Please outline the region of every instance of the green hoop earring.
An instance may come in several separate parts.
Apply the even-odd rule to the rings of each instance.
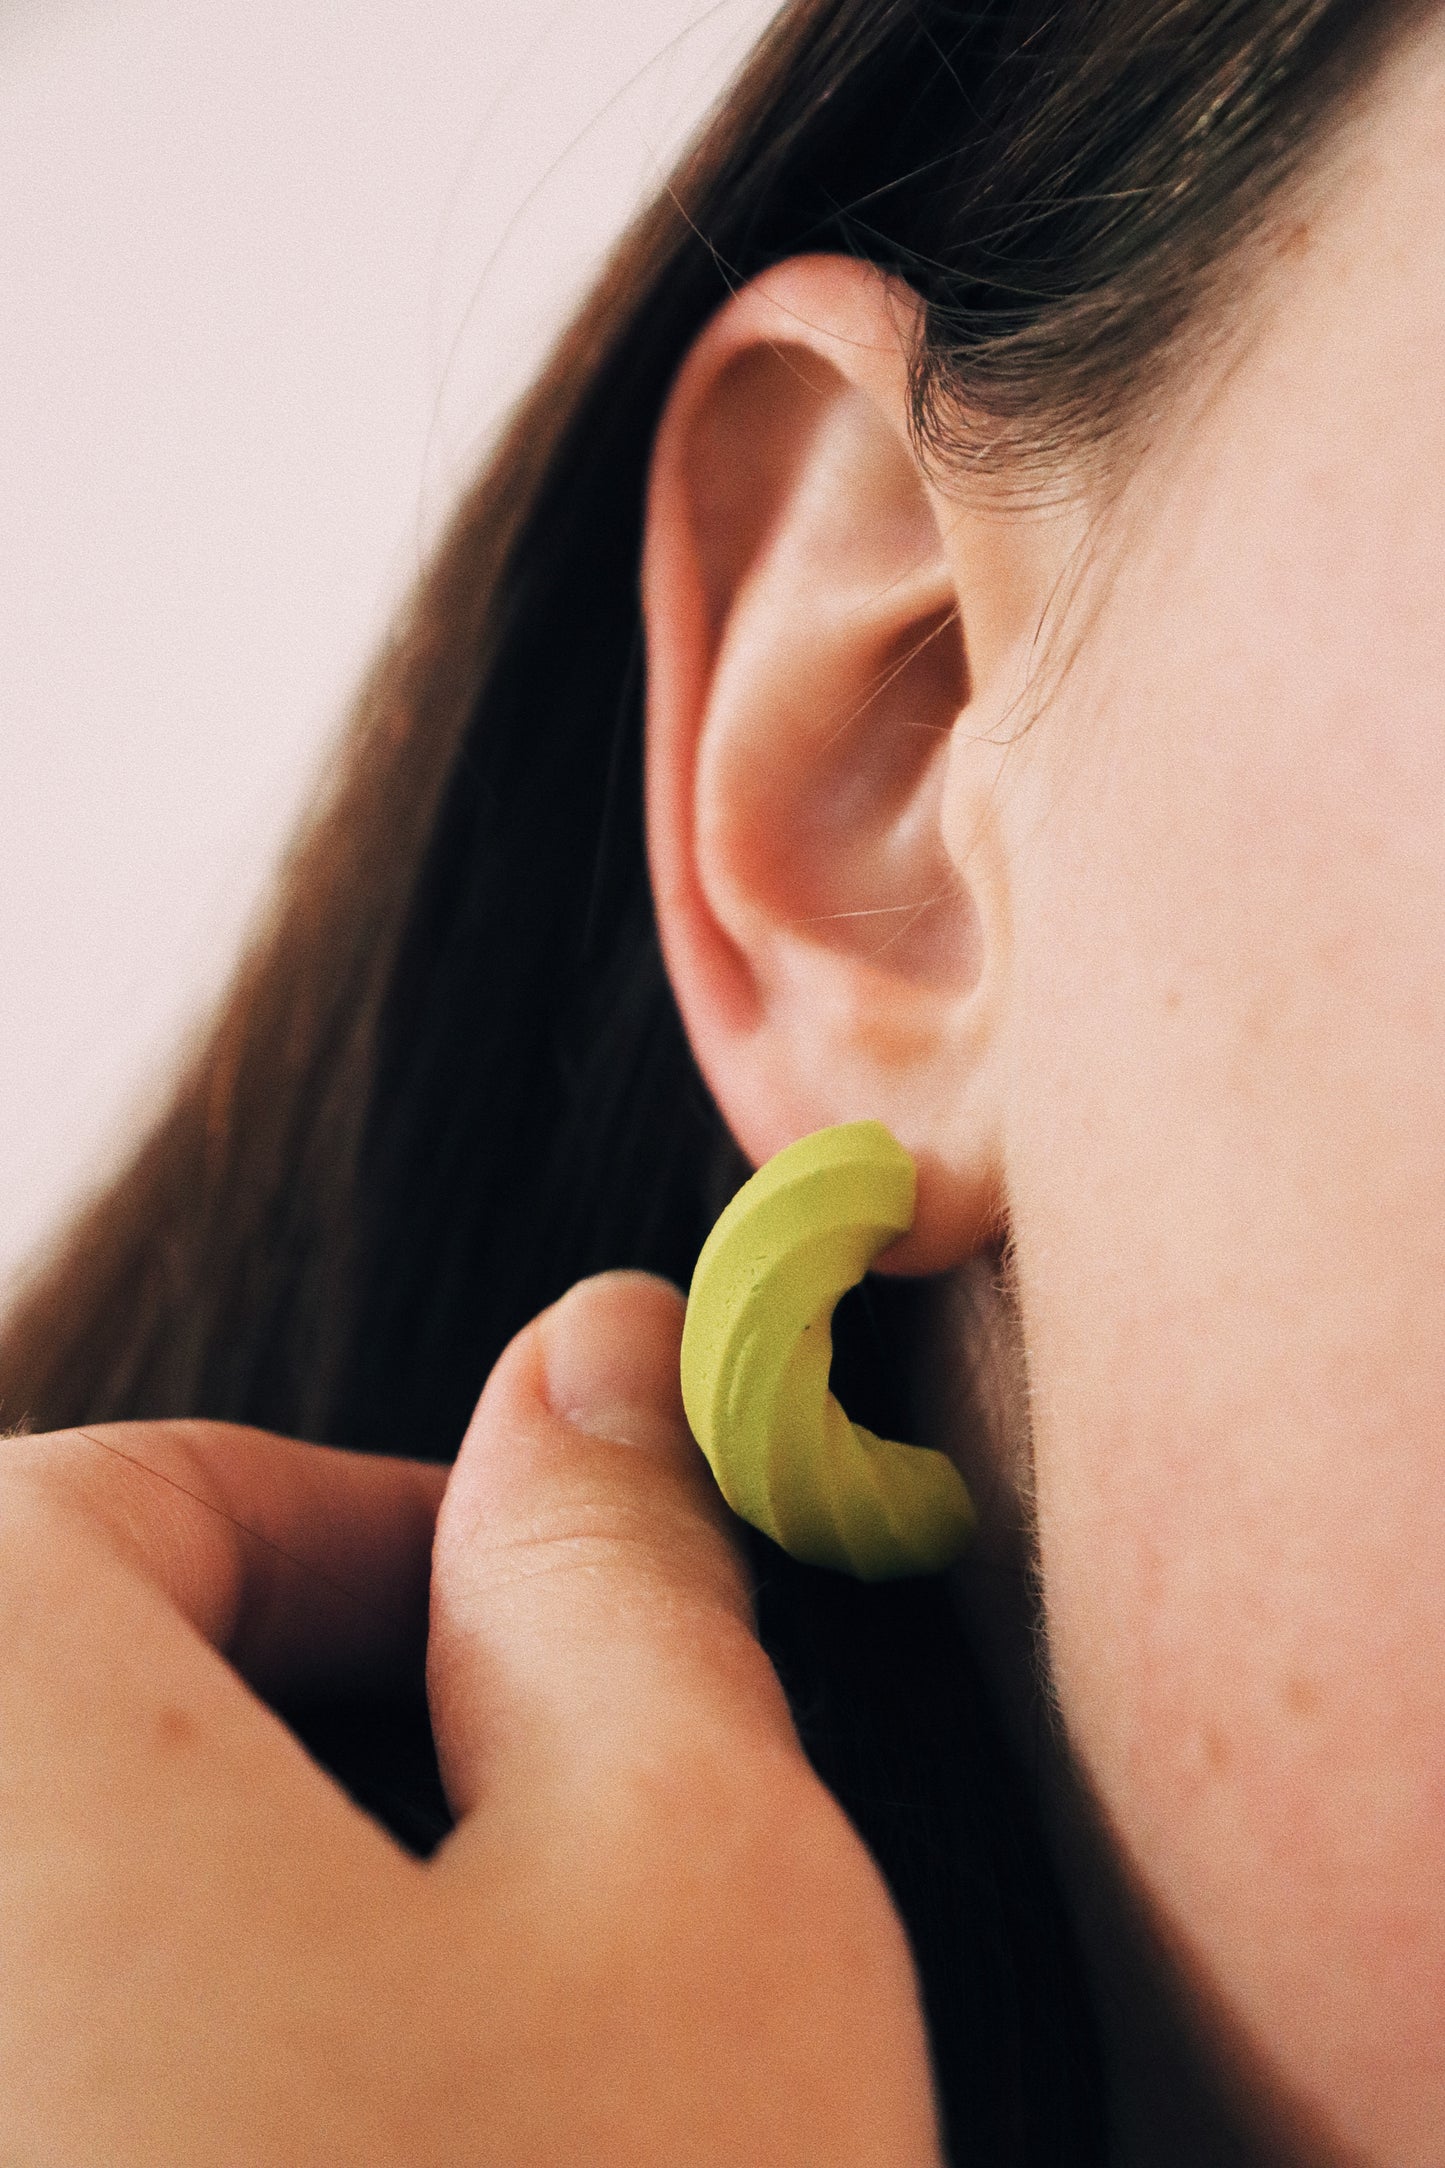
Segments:
[[[959,1554],[973,1526],[974,1512],[960,1475],[943,1453],[878,1438],[850,1420],[828,1388],[833,1309],[879,1254],[913,1224],[916,1187],[915,1162],[881,1123],[861,1121],[818,1131],[785,1148],[753,1175],[724,1210],[703,1247],[693,1278],[682,1340],[682,1392],[689,1422],[731,1509],[798,1558],[872,1580],[939,1571]]]

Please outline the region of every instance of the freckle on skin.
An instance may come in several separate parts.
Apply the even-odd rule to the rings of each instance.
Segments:
[[[183,1710],[169,1705],[159,1710],[155,1723],[155,1736],[158,1745],[165,1749],[177,1749],[190,1744],[196,1735],[197,1727],[193,1719]]]
[[[1205,1758],[1210,1768],[1216,1772],[1221,1772],[1227,1767],[1229,1759],[1228,1743],[1223,1733],[1211,1725],[1205,1729],[1203,1736]]]
[[[1318,1706],[1318,1689],[1310,1679],[1299,1676],[1291,1676],[1286,1683],[1284,1697],[1286,1706],[1292,1714],[1303,1716],[1313,1713]]]

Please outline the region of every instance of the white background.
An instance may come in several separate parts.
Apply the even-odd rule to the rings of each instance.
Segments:
[[[744,56],[776,0],[197,0],[0,0],[0,1289],[63,1209],[103,1172],[163,1084],[169,1050],[219,986],[371,648],[510,400],[529,376],[603,251]]]

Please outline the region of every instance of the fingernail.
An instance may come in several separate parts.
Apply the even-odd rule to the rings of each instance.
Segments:
[[[679,1362],[684,1301],[675,1287],[648,1274],[619,1272],[582,1282],[561,1299],[540,1321],[545,1392],[553,1413],[592,1435],[641,1447],[666,1447],[686,1428],[681,1401]]]

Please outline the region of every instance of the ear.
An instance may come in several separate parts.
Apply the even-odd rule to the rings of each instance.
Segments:
[[[647,830],[662,947],[687,1031],[725,1120],[755,1164],[806,1131],[857,1117],[884,1120],[920,1163],[918,1221],[888,1259],[896,1270],[933,1271],[958,1261],[998,1226],[1010,952],[1010,826],[1002,780],[1009,708],[1048,587],[1036,520],[1004,510],[996,488],[976,505],[929,482],[910,435],[909,368],[918,304],[906,288],[851,258],[794,258],[743,289],[700,335],[673,388],[653,453],[644,566],[648,659]]]

